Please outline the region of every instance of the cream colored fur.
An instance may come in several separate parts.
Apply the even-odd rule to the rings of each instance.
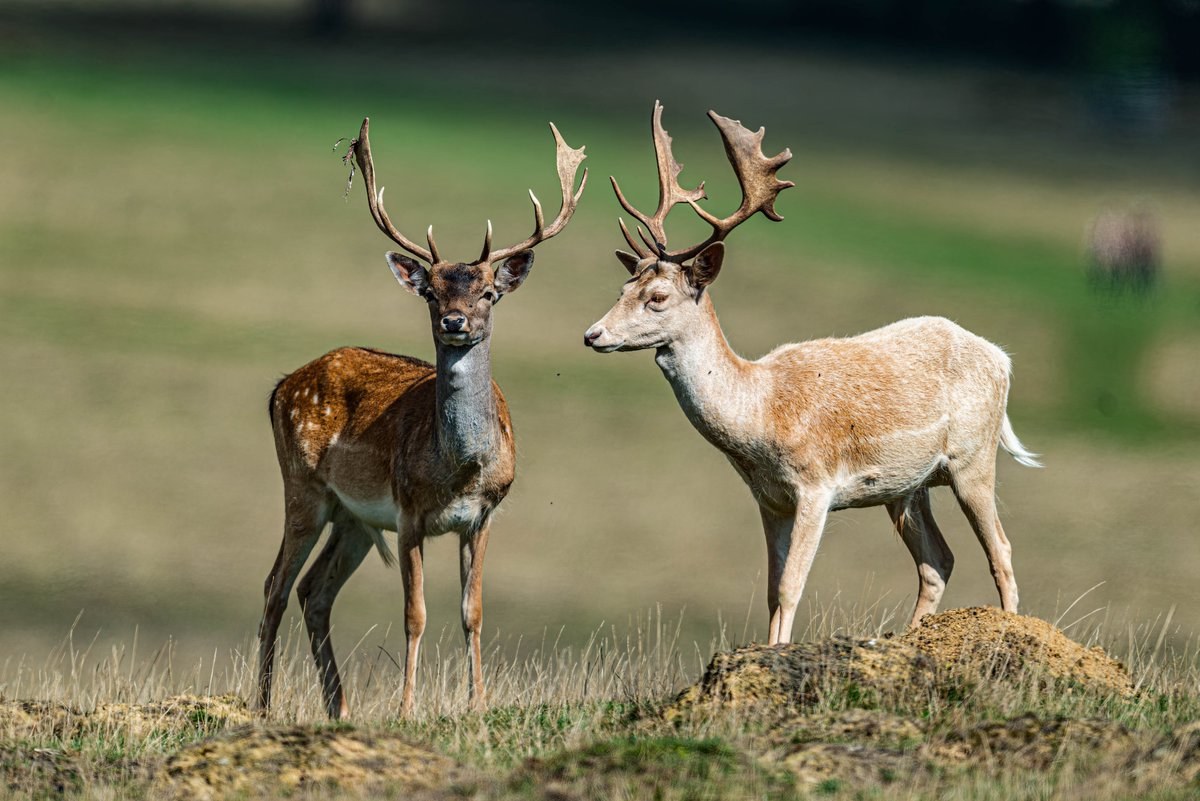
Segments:
[[[790,641],[796,609],[829,512],[842,508],[884,505],[918,566],[919,592],[912,623],[936,609],[953,565],[952,556],[933,519],[927,495],[930,486],[950,485],[986,552],[1004,610],[1016,610],[1018,597],[1011,564],[1011,549],[995,512],[995,454],[1001,445],[1025,466],[1040,466],[1014,435],[1006,414],[1011,362],[1002,349],[941,317],[906,319],[854,337],[785,344],[757,360],[743,359],[730,348],[717,319],[707,287],[719,271],[724,247],[717,243],[686,266],[648,257],[628,266],[633,274],[613,308],[585,334],[585,343],[602,352],[651,348],[683,411],[699,432],[728,458],[758,503],[768,544],[770,643]]]

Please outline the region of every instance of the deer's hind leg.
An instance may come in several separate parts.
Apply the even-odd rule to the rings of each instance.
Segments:
[[[374,539],[370,530],[341,506],[334,512],[331,535],[323,550],[301,581],[297,592],[303,611],[311,647],[322,682],[322,690],[327,713],[334,719],[348,719],[349,714],[331,640],[330,621],[332,608],[337,595],[350,576],[360,565],[372,547]]]
[[[886,504],[888,512],[899,535],[909,551],[916,564],[919,580],[918,597],[909,627],[916,626],[925,615],[935,613],[952,571],[954,563],[953,554],[934,520],[929,501],[928,489],[922,488],[906,498]]]
[[[1011,561],[1012,549],[1002,527],[997,513],[995,493],[995,447],[991,449],[992,458],[981,458],[951,470],[951,485],[961,508],[985,551],[1001,602],[1002,610],[1016,612],[1018,605],[1018,592]]]
[[[283,540],[275,562],[265,582],[264,591],[265,600],[263,617],[259,628],[259,668],[257,708],[264,711],[269,707],[273,678],[278,630],[291,591],[298,574],[312,550],[329,519],[331,504],[323,489],[305,485],[298,486],[289,484],[285,481],[285,519]]]

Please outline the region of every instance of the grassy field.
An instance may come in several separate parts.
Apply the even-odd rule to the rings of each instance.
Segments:
[[[460,679],[465,666],[444,640],[428,652],[415,716],[397,721],[394,670],[385,654],[358,649],[348,660],[349,689],[357,707],[354,724],[325,724],[315,678],[298,632],[289,640],[275,708],[265,720],[252,715],[242,699],[253,684],[251,665],[234,661],[172,674],[163,658],[64,646],[15,688],[35,702],[0,699],[0,792],[23,798],[397,798],[525,801],[559,799],[702,800],[709,799],[1056,799],[1193,798],[1200,775],[1200,697],[1194,649],[1163,648],[1163,628],[1140,627],[1127,642],[1121,629],[1075,626],[1078,640],[1105,643],[1130,669],[1064,638],[1044,622],[987,609],[959,610],[931,618],[911,636],[887,639],[888,617],[879,610],[841,604],[823,611],[800,644],[783,650],[754,647],[721,654],[693,687],[704,662],[682,642],[673,621],[648,617],[621,631],[599,632],[578,649],[558,642],[535,643],[511,657],[492,651],[485,661],[490,684],[487,711],[470,711]],[[214,685],[233,694],[212,695]]]
[[[833,55],[715,50],[700,64],[669,48],[649,54],[531,50],[516,61],[468,53],[447,62],[435,50],[373,42],[294,53],[288,42],[219,49],[185,37],[57,32],[5,22],[0,57],[0,120],[9,143],[0,166],[0,524],[0,651],[8,662],[0,693],[13,695],[24,665],[38,665],[74,625],[76,641],[153,650],[172,637],[176,666],[242,653],[259,619],[262,582],[279,542],[282,499],[264,403],[277,377],[339,344],[369,345],[431,358],[426,312],[396,287],[381,258],[389,244],[370,223],[359,183],[344,201],[345,169],[329,148],[371,114],[374,152],[392,215],[410,233],[435,223],[443,251],[473,255],[488,217],[501,240],[521,237],[530,223],[524,188],[555,197],[549,119],[572,145],[586,144],[593,179],[569,232],[540,249],[534,277],[496,313],[495,370],[514,410],[520,475],[498,519],[487,562],[486,639],[508,657],[542,641],[574,644],[661,606],[688,654],[763,634],[763,545],[754,504],[726,462],[691,430],[648,354],[597,356],[581,348],[581,332],[608,308],[624,275],[610,252],[621,243],[604,177],[615,173],[637,201],[654,193],[646,118],[660,96],[688,181],[707,180],[714,209],[733,206],[736,188],[703,112],[710,107],[768,129],[767,149],[793,148],[780,225],[757,220],[738,231],[714,298],[734,347],[754,356],[786,340],[858,332],[913,314],[944,314],[1011,351],[1016,368],[1009,413],[1026,443],[1046,456],[1044,472],[1002,461],[1000,495],[1026,611],[1049,617],[1095,586],[1073,614],[1117,628],[1171,616],[1165,637],[1180,647],[1200,624],[1195,603],[1200,460],[1200,162],[1194,147],[1200,100],[1181,87],[1173,129],[1156,142],[1110,142],[1089,127],[1067,80]],[[905,619],[916,585],[912,564],[881,510],[834,515],[807,592],[810,613],[848,603],[878,604],[888,629]],[[1149,203],[1161,220],[1166,256],[1162,286],[1143,299],[1094,294],[1085,281],[1079,241],[1094,213],[1135,202]],[[399,576],[371,560],[347,587],[335,615],[339,650],[398,647]],[[950,498],[934,505],[958,561],[944,607],[994,602],[986,561]],[[427,562],[431,629],[457,648],[457,581],[452,543],[432,542]],[[681,219],[679,238],[698,230]]]

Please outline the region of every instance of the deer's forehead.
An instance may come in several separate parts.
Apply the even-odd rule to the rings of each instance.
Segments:
[[[431,284],[435,293],[441,295],[467,295],[481,292],[492,283],[492,271],[488,265],[455,264],[439,265],[432,270]]]
[[[672,263],[663,261],[656,261],[648,264],[626,282],[624,291],[638,293],[658,283],[676,283],[681,273],[680,267]]]

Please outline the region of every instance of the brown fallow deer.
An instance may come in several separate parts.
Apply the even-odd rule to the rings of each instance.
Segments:
[[[1011,362],[1001,349],[943,318],[927,317],[904,320],[855,337],[786,344],[754,362],[741,358],[727,344],[707,290],[722,266],[725,236],[757,212],[779,222],[774,206],[778,192],[794,185],[775,177],[792,153],[766,158],[760,148],[765,131],[750,132],[738,122],[711,112],[744,195],[735,213],[721,220],[696,204],[706,197],[703,186],[684,190],[657,102],[652,115],[652,134],[658,162],[659,206],[652,216],[635,209],[612,180],[619,204],[640,223],[638,243],[621,220],[621,230],[634,253],[615,253],[631,274],[613,308],[585,333],[585,344],[600,352],[656,349],[656,360],[692,425],[728,458],[757,501],[767,542],[771,644],[790,641],[795,613],[829,511],[883,504],[917,565],[920,589],[912,622],[936,610],[954,559],[931,514],[928,487],[949,484],[987,555],[1004,610],[1015,610],[1018,602],[1008,543],[997,517],[994,484],[998,444],[1024,465],[1039,465],[1015,435],[1005,414]],[[669,251],[663,225],[669,210],[686,202],[713,230],[701,244]]]
[[[468,654],[470,699],[478,706],[483,690],[480,650],[483,562],[493,512],[506,495],[515,474],[515,447],[507,402],[490,375],[490,342],[493,305],[522,285],[534,262],[531,248],[561,232],[574,213],[586,183],[586,169],[577,191],[573,190],[584,148],[570,149],[552,123],[563,202],[558,215],[547,227],[539,200],[530,191],[535,217],[534,233],[514,246],[493,250],[490,220],[480,256],[469,264],[442,259],[429,228],[426,249],[403,236],[390,221],[376,186],[368,135],[368,119],[345,157],[354,157],[362,173],[372,217],[381,231],[426,265],[397,252],[386,253],[390,268],[403,288],[427,301],[436,351],[436,364],[364,348],[338,348],[280,380],[271,396],[269,408],[285,494],[285,519],[282,546],[265,584],[265,608],[260,630],[258,705],[269,706],[278,627],[293,583],[327,523],[333,523],[328,541],[297,589],[329,716],[342,719],[349,714],[330,639],[330,614],[337,593],[374,545],[386,564],[396,561],[381,531],[396,530],[405,599],[406,654],[402,714],[412,711],[418,654],[426,620],[423,592],[423,546],[425,538],[453,532],[459,536],[462,620]]]

